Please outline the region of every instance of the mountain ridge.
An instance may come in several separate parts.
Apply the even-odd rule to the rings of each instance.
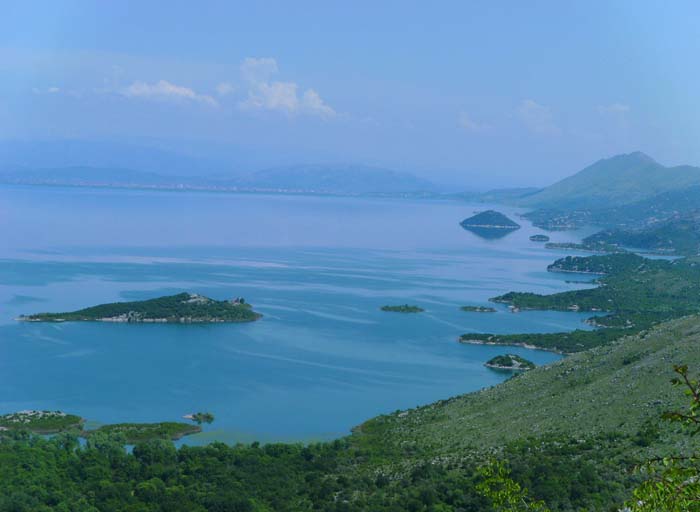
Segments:
[[[540,191],[517,200],[518,205],[529,207],[569,210],[579,208],[599,208],[638,202],[662,193],[681,189],[692,186],[700,185],[700,168],[688,165],[666,167],[641,151],[617,155],[599,160],[574,174],[555,183]]]

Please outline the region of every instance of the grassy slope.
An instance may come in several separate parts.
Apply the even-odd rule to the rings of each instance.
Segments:
[[[551,365],[537,368],[497,386],[405,412],[375,418],[358,427],[354,436],[358,443],[391,452],[420,455],[454,455],[477,448],[486,449],[525,437],[560,435],[585,437],[610,432],[634,435],[649,421],[655,421],[663,411],[680,406],[684,401],[683,394],[670,385],[673,364],[688,364],[691,369],[700,367],[700,316],[691,316],[662,324],[646,332],[624,338],[609,345],[573,355]],[[663,438],[655,444],[659,451],[673,443],[673,438]]]

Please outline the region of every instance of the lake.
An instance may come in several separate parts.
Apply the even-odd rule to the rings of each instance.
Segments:
[[[62,410],[84,416],[91,425],[128,421],[178,421],[186,413],[210,410],[217,419],[200,434],[183,439],[183,443],[316,440],[346,435],[352,427],[375,415],[413,407],[500,383],[508,375],[484,368],[484,361],[507,350],[544,365],[559,358],[557,354],[520,348],[462,345],[455,340],[464,332],[548,332],[584,328],[585,314],[554,312],[511,313],[499,305],[497,313],[468,313],[458,310],[461,305],[487,305],[488,298],[512,290],[551,293],[588,285],[570,281],[576,277],[548,273],[545,266],[561,255],[527,239],[539,231],[515,216],[515,209],[497,207],[524,227],[503,238],[488,241],[460,228],[460,220],[488,207],[453,201],[153,191],[49,187],[2,186],[0,198],[0,413],[32,409]],[[255,324],[159,325],[83,323],[44,324],[15,322],[17,315],[45,311],[68,311],[100,303],[156,297],[188,290],[218,299],[242,296],[265,316]],[[412,315],[379,311],[383,304],[417,304],[427,311]],[[576,234],[555,233],[551,241],[576,241]]]

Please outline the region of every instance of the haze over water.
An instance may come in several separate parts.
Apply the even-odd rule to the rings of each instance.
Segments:
[[[186,412],[211,411],[217,420],[201,434],[184,439],[186,443],[319,439],[345,435],[352,427],[373,416],[415,406],[496,384],[509,375],[483,368],[484,361],[502,352],[518,353],[540,364],[558,359],[555,354],[518,348],[459,345],[456,337],[465,332],[547,332],[583,328],[584,314],[549,312],[510,313],[500,305],[496,314],[461,313],[460,305],[486,305],[488,298],[512,290],[551,293],[579,286],[565,276],[545,272],[547,264],[561,255],[527,239],[536,230],[509,209],[498,208],[522,224],[524,228],[498,240],[484,240],[462,229],[458,222],[487,206],[444,201],[34,187],[2,187],[0,195],[0,413],[26,409],[58,409],[85,416],[91,424],[130,421],[178,421]],[[194,325],[147,325],[92,323],[33,324],[13,321],[18,314],[42,311],[67,311],[100,303],[156,297],[188,290],[219,299],[244,296],[265,318],[250,324]],[[426,313],[409,315],[380,312],[382,304],[419,304]],[[553,241],[573,241],[573,234],[555,234]]]

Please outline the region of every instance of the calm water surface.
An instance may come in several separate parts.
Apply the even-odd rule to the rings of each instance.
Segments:
[[[350,428],[375,415],[412,407],[496,384],[508,376],[482,367],[484,361],[507,350],[501,347],[463,346],[455,341],[464,332],[542,332],[584,328],[584,314],[548,312],[508,313],[504,307],[494,314],[463,313],[458,306],[486,304],[489,297],[512,290],[552,293],[586,285],[567,281],[573,277],[546,273],[546,265],[561,255],[527,239],[538,231],[522,220],[523,229],[498,240],[484,240],[460,228],[459,221],[485,206],[443,201],[25,187],[1,187],[0,200],[0,413],[26,409],[60,409],[81,415],[93,423],[176,420],[193,411],[212,411],[217,421],[184,443],[324,439],[347,434]],[[220,299],[243,295],[265,318],[252,324],[208,325],[134,325],[85,323],[41,324],[16,323],[13,319],[21,313],[70,310],[105,302],[150,298],[187,290]],[[381,304],[418,304],[427,310],[421,315],[405,315],[379,312]],[[555,354],[518,348],[506,349],[542,364],[558,359]],[[555,234],[553,241],[573,241],[572,235]],[[515,210],[498,208],[513,217]]]

